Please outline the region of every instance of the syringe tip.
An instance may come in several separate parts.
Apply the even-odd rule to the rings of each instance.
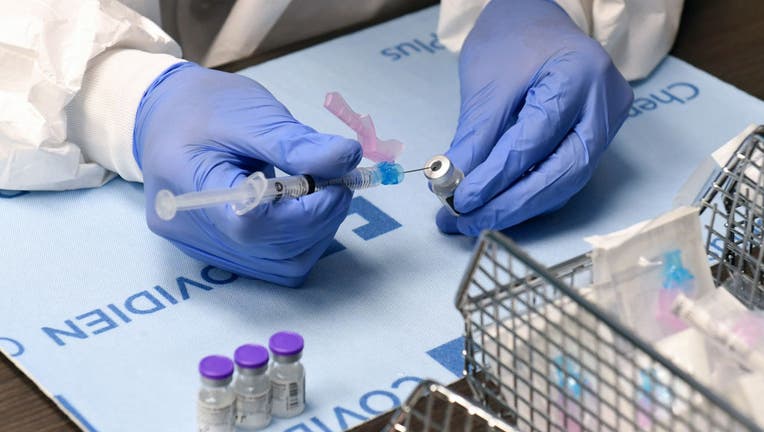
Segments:
[[[386,185],[393,185],[398,184],[402,182],[405,174],[403,170],[402,166],[396,163],[386,162],[381,162],[376,165],[381,175],[381,184]]]
[[[175,196],[172,192],[166,189],[163,189],[158,192],[155,198],[155,211],[159,218],[166,221],[173,219],[177,211]]]

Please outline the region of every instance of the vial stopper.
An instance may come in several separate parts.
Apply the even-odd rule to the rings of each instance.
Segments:
[[[275,355],[284,356],[292,356],[301,353],[304,347],[304,339],[300,334],[293,332],[283,331],[273,334],[269,341],[269,348]]]
[[[455,168],[449,159],[443,155],[437,155],[431,159],[426,163],[424,173],[425,177],[433,183],[441,183],[450,180],[454,174]]]
[[[218,355],[212,355],[203,358],[199,364],[199,373],[205,378],[212,380],[222,380],[232,377],[234,370],[234,366],[232,360],[227,357]]]
[[[265,366],[268,364],[269,358],[268,350],[264,347],[260,345],[246,344],[237,348],[234,354],[234,361],[239,367],[249,369],[257,369]]]

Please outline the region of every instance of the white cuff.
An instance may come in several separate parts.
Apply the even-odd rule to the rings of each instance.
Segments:
[[[611,57],[615,65],[628,80],[643,78],[650,73],[669,51],[673,43],[678,27],[684,0],[554,0],[580,28],[601,44]],[[438,34],[441,41],[449,50],[459,51],[463,43],[483,9],[490,0],[442,0],[438,25]]]
[[[466,38],[483,10],[490,0],[441,0],[440,11],[437,32],[440,42],[453,52],[460,52]],[[581,0],[555,0],[581,29],[589,35],[591,32],[591,26],[586,17]]]
[[[81,90],[67,107],[67,141],[77,144],[82,150],[86,160],[95,162],[109,170],[115,172],[127,181],[142,181],[142,174],[133,156],[133,131],[137,109],[144,93],[148,87],[161,73],[172,65],[185,60],[166,54],[155,54],[133,49],[117,49],[107,51],[91,60],[83,79]]]
[[[489,0],[441,0],[440,11],[437,32],[440,42],[451,51],[456,52],[460,51],[465,40],[485,6],[489,3]]]
[[[592,15],[592,6],[591,2],[576,0],[554,0],[568,15],[571,19],[582,31],[588,35],[592,35],[592,24],[589,19]]]

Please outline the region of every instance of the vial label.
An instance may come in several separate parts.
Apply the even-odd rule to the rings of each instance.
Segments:
[[[197,416],[198,432],[229,432],[233,430],[234,412],[234,404],[221,407],[207,404],[201,401],[198,403]]]
[[[285,417],[298,414],[304,410],[305,404],[305,379],[304,376],[302,382],[271,380],[272,390],[272,411],[274,415]]]
[[[265,416],[269,416],[271,412],[271,389],[267,391],[259,394],[243,394],[237,393],[236,404],[236,424],[244,424],[252,421],[252,417],[256,416],[260,417]]]

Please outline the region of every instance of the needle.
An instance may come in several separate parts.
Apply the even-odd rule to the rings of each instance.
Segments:
[[[426,169],[430,167],[424,167],[422,168],[416,169],[405,171],[404,170],[404,174],[413,172],[425,170]]]

